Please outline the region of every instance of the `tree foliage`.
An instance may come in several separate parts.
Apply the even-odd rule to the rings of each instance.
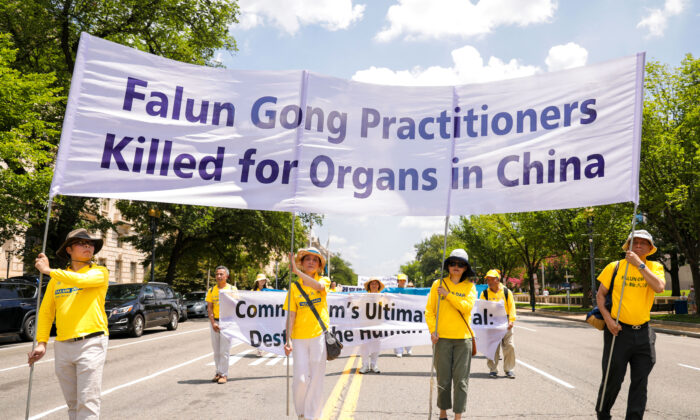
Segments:
[[[357,275],[351,267],[351,264],[343,259],[339,254],[331,255],[330,264],[330,278],[338,284],[351,285],[357,285]]]

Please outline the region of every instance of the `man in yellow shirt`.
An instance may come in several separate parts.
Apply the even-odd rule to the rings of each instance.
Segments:
[[[56,253],[60,258],[71,261],[67,269],[51,269],[48,258],[42,252],[36,259],[35,266],[41,273],[51,276],[39,312],[36,332],[37,346],[28,354],[28,363],[32,365],[46,354],[46,347],[54,318],[56,322],[57,336],[54,346],[55,360],[55,372],[68,407],[68,418],[93,419],[99,418],[103,367],[105,362],[108,340],[108,324],[104,306],[108,283],[108,272],[106,268],[92,263],[92,256],[102,248],[103,239],[91,237],[85,229],[78,229],[69,233],[66,239]]]
[[[627,253],[624,260],[610,263],[597,278],[601,283],[596,296],[598,307],[605,321],[604,338],[604,349],[602,361],[603,376],[596,405],[598,419],[611,419],[610,411],[616,399],[624,379],[628,363],[630,366],[630,381],[626,419],[639,419],[643,417],[647,400],[647,387],[648,377],[655,363],[655,334],[648,324],[651,308],[654,302],[655,294],[663,292],[665,285],[664,270],[662,264],[652,261],[647,261],[647,257],[656,252],[652,236],[645,230],[635,230],[631,247],[632,234],[621,248]],[[605,299],[609,291],[613,273],[618,265],[612,289],[612,307],[609,312],[605,306]],[[606,386],[604,382],[613,335],[617,337],[610,364],[609,375]],[[623,294],[621,293],[625,271],[627,275]],[[619,319],[615,320],[620,306]]]
[[[485,277],[489,287],[481,294],[481,299],[496,302],[503,301],[508,318],[508,328],[506,333],[495,353],[494,360],[487,360],[487,365],[490,370],[490,377],[497,378],[497,367],[499,356],[499,349],[503,350],[504,363],[503,364],[504,370],[508,378],[515,379],[514,369],[515,365],[515,349],[513,337],[513,327],[516,316],[515,304],[512,293],[505,286],[500,283],[501,274],[498,270],[492,269],[487,272]]]
[[[413,355],[412,351],[412,347],[408,346],[406,347],[399,347],[394,349],[395,356],[401,358],[403,355],[405,349],[405,353],[408,357]],[[397,276],[397,287],[401,289],[405,289],[407,285],[408,279],[407,275],[403,273],[399,273]]]
[[[212,381],[224,385],[227,381],[231,343],[229,339],[225,335],[221,334],[219,324],[219,301],[220,291],[233,290],[237,288],[227,283],[229,276],[229,271],[227,267],[223,266],[217,266],[215,272],[217,284],[209,289],[205,299],[207,303],[208,315],[211,326],[210,332],[216,370],[216,373]]]

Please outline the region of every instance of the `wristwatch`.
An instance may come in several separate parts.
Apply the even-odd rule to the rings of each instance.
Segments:
[[[646,265],[643,263],[641,263],[638,267],[638,268],[640,271],[646,268]]]

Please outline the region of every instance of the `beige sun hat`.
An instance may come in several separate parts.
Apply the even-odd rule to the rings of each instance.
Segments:
[[[80,240],[87,240],[92,241],[94,247],[94,251],[93,255],[98,253],[101,249],[103,245],[103,239],[96,237],[91,237],[87,230],[83,228],[79,228],[68,233],[64,242],[59,248],[56,252],[57,256],[65,260],[70,260],[70,257],[66,250],[67,247]]]
[[[322,253],[318,249],[314,247],[310,247],[308,248],[303,248],[298,250],[295,256],[295,261],[297,266],[301,268],[303,258],[308,255],[312,255],[318,257],[321,262],[318,272],[322,273],[326,264],[326,260]]]
[[[371,277],[365,284],[364,286],[367,292],[371,291],[370,290],[370,284],[375,281],[376,281],[380,284],[378,292],[381,292],[385,287],[384,283],[381,281],[379,277]]]
[[[652,235],[648,231],[644,230],[634,230],[634,239],[644,239],[648,240],[651,244],[652,248],[651,252],[646,255],[652,255],[658,250],[654,243]],[[623,251],[628,251],[630,242],[632,238],[632,234],[630,234],[625,242],[622,247]]]

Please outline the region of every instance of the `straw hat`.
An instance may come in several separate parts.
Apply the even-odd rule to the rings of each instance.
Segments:
[[[370,290],[370,284],[375,281],[377,281],[379,284],[379,288],[378,292],[381,292],[385,287],[385,286],[381,280],[377,277],[371,277],[365,284],[364,286],[367,292],[371,291]]]
[[[71,260],[70,255],[66,252],[66,248],[76,242],[82,240],[88,240],[92,242],[94,246],[94,251],[93,255],[98,253],[101,249],[103,245],[103,239],[95,237],[90,236],[86,229],[81,228],[72,231],[68,234],[63,244],[59,248],[56,252],[57,256],[65,260]]]
[[[326,259],[319,250],[314,247],[307,248],[303,248],[298,250],[295,257],[295,262],[298,267],[301,267],[303,258],[308,255],[312,255],[319,258],[321,262],[319,269],[319,273],[323,272],[323,270],[326,264]]]
[[[257,275],[256,278],[255,282],[262,281],[262,280],[269,281],[265,274],[261,273]]]
[[[644,239],[648,240],[651,244],[652,248],[651,252],[646,255],[652,255],[657,251],[657,247],[654,244],[653,237],[648,231],[644,230],[634,230],[634,239]],[[629,244],[632,238],[632,234],[630,234],[627,239],[625,243],[622,247],[623,250],[626,251],[629,249]]]

